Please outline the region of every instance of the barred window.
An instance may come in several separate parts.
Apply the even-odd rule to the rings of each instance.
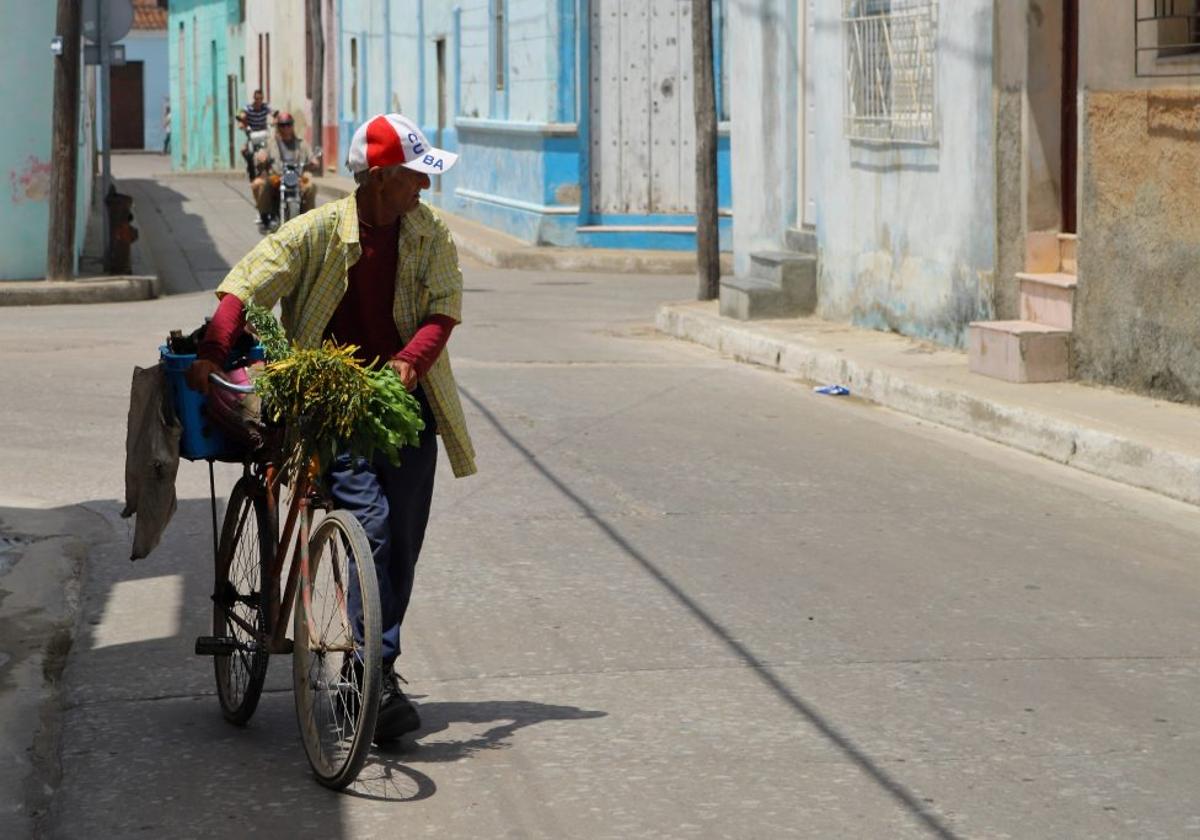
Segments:
[[[870,142],[932,144],[936,142],[935,131],[936,81],[935,68],[935,41],[938,0],[843,0],[843,28],[846,81],[844,123],[846,136],[851,139]]]
[[[493,39],[495,46],[495,66],[494,89],[501,92],[505,89],[506,36],[505,21],[505,8],[506,0],[495,0],[493,20]]]
[[[1134,0],[1135,21],[1134,32],[1135,75],[1139,77],[1184,77],[1200,75],[1197,65],[1200,60],[1200,0]]]

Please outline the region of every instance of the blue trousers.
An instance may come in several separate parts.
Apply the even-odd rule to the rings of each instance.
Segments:
[[[435,422],[424,394],[419,387],[414,394],[421,404],[425,427],[421,434],[419,447],[403,447],[400,466],[394,466],[378,455],[371,460],[338,456],[327,476],[328,487],[336,508],[349,510],[362,525],[371,547],[379,587],[383,634],[383,662],[387,669],[400,653],[400,630],[411,598],[416,564],[423,542],[430,511],[436,467],[437,449]],[[347,607],[357,639],[362,639],[362,604],[358,587],[351,585],[347,600]],[[356,580],[355,559],[351,558],[350,577]]]

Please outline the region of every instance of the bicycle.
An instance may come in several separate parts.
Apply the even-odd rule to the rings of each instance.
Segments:
[[[373,736],[381,689],[382,630],[378,588],[371,549],[361,525],[349,512],[336,510],[318,493],[311,460],[290,489],[291,503],[283,500],[283,474],[269,458],[242,460],[243,473],[233,487],[218,540],[213,459],[209,458],[215,561],[213,604],[213,635],[196,638],[195,653],[213,657],[218,697],[224,717],[235,725],[246,725],[258,706],[271,654],[291,654],[297,719],[308,760],[319,783],[339,791],[354,780],[364,764]],[[253,386],[236,385],[213,373],[209,380],[216,386],[241,394],[253,393]],[[362,626],[352,628],[347,609],[352,599],[361,604]],[[287,509],[282,532],[278,527],[280,507]],[[282,597],[278,587],[290,556]],[[289,616],[293,625],[293,639],[285,637]],[[312,513],[324,511],[314,526]]]

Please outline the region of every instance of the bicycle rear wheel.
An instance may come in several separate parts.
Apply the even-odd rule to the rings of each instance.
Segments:
[[[224,718],[237,725],[244,725],[254,713],[260,698],[267,670],[269,653],[250,628],[265,638],[269,635],[269,580],[266,570],[274,551],[274,525],[259,483],[250,476],[243,476],[234,486],[226,511],[217,555],[212,626],[214,636],[234,638],[236,645],[235,653],[213,656],[217,691]]]
[[[293,664],[294,691],[298,722],[308,759],[319,782],[333,789],[343,788],[355,779],[367,757],[377,720],[381,683],[382,632],[378,588],[371,549],[360,523],[347,511],[333,511],[320,522],[310,541],[307,576],[302,571],[295,605]],[[346,606],[351,598],[360,599],[364,619],[360,634],[353,631]]]

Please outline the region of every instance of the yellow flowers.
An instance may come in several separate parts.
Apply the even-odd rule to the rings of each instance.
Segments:
[[[424,427],[419,403],[406,389],[388,363],[375,367],[361,365],[355,357],[358,347],[351,345],[340,346],[326,340],[320,348],[302,350],[293,346],[283,357],[269,362],[255,382],[255,389],[262,398],[267,419],[285,427],[285,471],[290,477],[315,454],[325,466],[337,455],[343,453],[370,459],[377,452],[398,464],[401,446],[419,444],[419,433]]]

